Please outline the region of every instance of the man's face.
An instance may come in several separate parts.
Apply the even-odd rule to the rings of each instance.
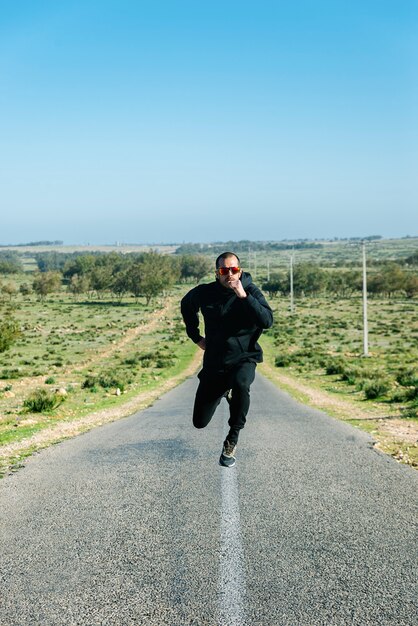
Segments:
[[[239,264],[238,259],[234,256],[225,259],[221,259],[218,268],[216,272],[217,277],[221,285],[225,287],[230,288],[240,280],[242,273],[241,268],[238,273],[233,273],[231,269],[224,276],[219,272],[220,268],[238,268]]]

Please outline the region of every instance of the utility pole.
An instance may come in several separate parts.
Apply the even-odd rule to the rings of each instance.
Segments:
[[[293,277],[293,254],[292,252],[290,259],[290,313],[294,315],[294,298]]]
[[[368,328],[367,305],[367,282],[366,259],[366,245],[364,241],[362,243],[363,271],[363,356],[369,356],[368,349]]]

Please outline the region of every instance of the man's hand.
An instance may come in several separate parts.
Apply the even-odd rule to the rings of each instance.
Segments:
[[[236,279],[238,280],[231,280],[229,284],[230,288],[234,291],[238,298],[245,298],[247,297],[247,293],[245,291],[243,287],[240,279]]]
[[[206,348],[206,342],[205,338],[203,338],[196,344],[203,350],[207,349]]]

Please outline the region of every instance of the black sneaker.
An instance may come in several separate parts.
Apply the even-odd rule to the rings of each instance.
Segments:
[[[236,451],[237,445],[236,443],[225,440],[222,453],[219,460],[219,465],[226,467],[231,467],[235,465],[236,459],[234,455]]]

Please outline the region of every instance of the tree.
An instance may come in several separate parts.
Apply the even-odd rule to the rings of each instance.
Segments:
[[[404,286],[405,292],[408,298],[412,298],[418,294],[418,276],[413,274],[408,274],[405,279]]]
[[[394,263],[388,263],[383,267],[381,271],[369,275],[368,280],[368,291],[373,294],[386,294],[390,297],[397,292],[405,290],[405,283],[407,275],[403,269],[398,265]]]
[[[131,268],[127,268],[129,269],[120,270],[114,278],[112,287],[112,291],[120,300],[124,294],[130,291],[129,286],[130,288],[130,274]]]
[[[0,274],[13,274],[23,272],[23,267],[22,263],[21,258],[16,252],[12,251],[2,251],[0,254]]]
[[[35,254],[35,259],[38,266],[39,271],[43,272],[52,271],[62,271],[67,259],[67,255],[59,252],[53,251],[44,252]]]
[[[326,287],[326,272],[316,265],[309,263],[301,263],[294,266],[294,292],[300,294],[314,294],[322,290]]]
[[[90,282],[88,276],[75,274],[71,277],[70,282],[68,287],[70,291],[73,295],[79,295],[88,292],[90,286]]]
[[[398,264],[394,263],[389,263],[382,269],[382,275],[384,288],[384,292],[390,296],[397,292],[404,290],[405,285],[406,273]]]
[[[289,293],[289,287],[288,282],[284,274],[272,273],[269,280],[261,284],[262,289],[272,295],[276,295],[280,292],[285,294]]]
[[[359,277],[357,276],[353,277],[353,272],[349,272],[341,270],[326,270],[326,286],[327,292],[331,292],[339,297],[346,297],[356,290],[361,288],[361,283],[357,284]]]
[[[112,272],[110,267],[102,266],[94,267],[88,275],[89,276],[91,288],[97,292],[97,293],[106,291],[112,289],[113,277]]]
[[[142,269],[140,261],[136,261],[131,267],[127,275],[127,290],[137,299],[141,294],[141,275]]]
[[[67,279],[76,274],[81,275],[88,274],[92,270],[95,265],[96,260],[96,256],[92,254],[81,254],[73,258],[67,260],[64,266],[63,271],[63,276]]]
[[[1,291],[8,296],[10,301],[11,301],[14,295],[16,295],[17,291],[18,291],[16,286],[12,283],[6,283],[2,285],[1,286]]]
[[[133,266],[130,271],[130,290],[135,296],[142,295],[146,298],[146,302],[148,305],[152,298],[163,293],[172,287],[179,277],[179,273],[175,265],[168,256],[159,254],[154,251],[149,253],[144,253],[137,262]]]
[[[184,279],[186,282],[190,279],[197,283],[209,273],[212,268],[212,262],[208,257],[197,254],[195,255],[182,255],[180,258],[180,271],[181,279]]]
[[[44,300],[46,296],[52,293],[59,291],[61,287],[61,274],[58,272],[48,272],[42,273],[38,272],[35,276],[32,285],[34,292],[39,296],[41,300]]]

